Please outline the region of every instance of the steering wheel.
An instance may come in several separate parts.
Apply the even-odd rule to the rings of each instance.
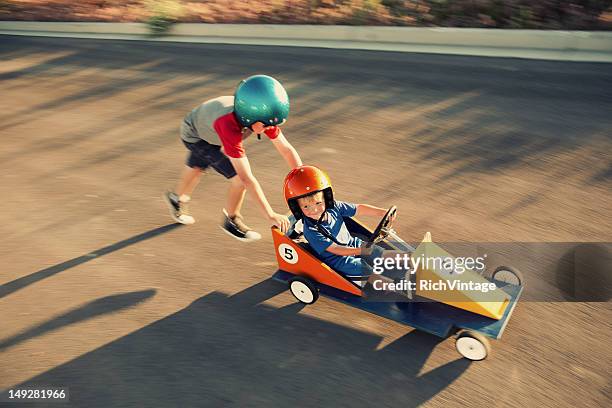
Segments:
[[[376,228],[368,241],[368,245],[375,244],[385,239],[391,229],[393,221],[392,220],[396,214],[397,210],[396,206],[392,206],[386,213]]]

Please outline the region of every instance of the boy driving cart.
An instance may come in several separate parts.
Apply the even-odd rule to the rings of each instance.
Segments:
[[[351,280],[364,280],[374,275],[372,267],[375,258],[384,256],[382,248],[359,238],[351,236],[344,222],[343,217],[363,216],[384,217],[389,210],[366,204],[356,204],[334,200],[333,189],[329,178],[326,173],[314,166],[301,166],[292,170],[285,178],[284,191],[285,198],[291,211],[297,220],[302,219],[304,227],[303,231],[304,237],[322,261]],[[389,215],[389,224],[393,222],[397,214],[393,210]]]

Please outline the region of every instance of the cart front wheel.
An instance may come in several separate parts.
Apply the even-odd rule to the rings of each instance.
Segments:
[[[478,333],[468,330],[459,333],[456,340],[455,346],[458,352],[465,358],[472,361],[480,361],[485,359],[490,353],[490,345],[488,339]]]
[[[505,283],[513,285],[518,286],[522,285],[524,281],[523,277],[521,273],[518,269],[508,266],[498,266],[495,270],[491,276],[492,279]]]
[[[289,288],[294,297],[300,302],[307,305],[312,304],[317,300],[319,296],[318,291],[314,284],[309,280],[305,278],[301,277],[293,277],[289,282]]]

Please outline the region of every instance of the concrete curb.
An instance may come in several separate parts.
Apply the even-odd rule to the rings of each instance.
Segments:
[[[167,36],[150,38],[148,27],[141,23],[21,22],[11,21],[0,21],[0,34],[16,35],[84,38],[161,41],[166,42],[221,43],[232,44],[313,47],[449,54],[573,61],[612,62],[612,32],[558,31],[439,28],[389,27],[298,25],[190,24],[176,24]]]

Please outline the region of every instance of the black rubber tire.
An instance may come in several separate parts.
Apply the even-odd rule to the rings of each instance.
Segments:
[[[524,278],[521,272],[516,268],[509,266],[498,266],[491,275],[491,279],[497,280],[511,284],[515,284],[504,279],[500,279],[501,277],[500,273],[509,273],[513,275],[518,282],[517,286],[522,286],[524,283]],[[497,274],[497,279],[496,277]]]
[[[319,293],[317,288],[311,280],[300,276],[292,277],[288,282],[289,289],[293,296],[300,302],[304,304],[309,305],[315,303],[319,297]]]

